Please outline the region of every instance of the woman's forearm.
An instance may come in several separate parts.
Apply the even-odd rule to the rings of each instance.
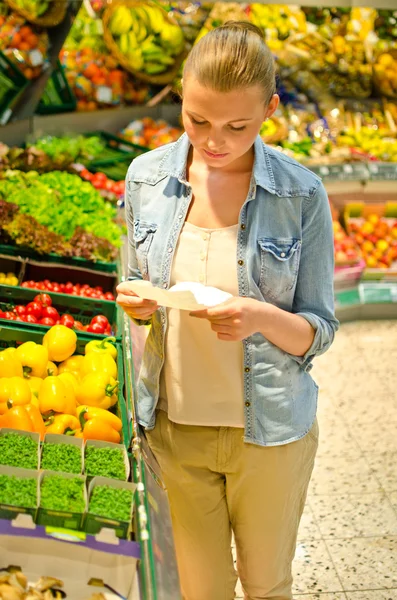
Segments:
[[[315,334],[315,330],[307,320],[299,315],[293,314],[267,303],[262,303],[258,315],[258,330],[267,340],[287,353],[297,356],[304,356],[311,346],[313,342]]]

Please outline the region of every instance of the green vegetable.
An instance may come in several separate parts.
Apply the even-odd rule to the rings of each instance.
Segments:
[[[122,451],[116,448],[104,447],[100,448],[93,446],[87,446],[85,453],[85,473],[89,476],[102,476],[122,480],[126,480],[126,473],[124,461],[124,456]]]
[[[95,515],[117,520],[122,521],[129,521],[131,517],[131,510],[133,499],[133,493],[131,490],[114,488],[107,485],[98,485],[94,487],[91,495],[89,505],[89,512]]]
[[[42,469],[81,474],[82,464],[81,449],[75,445],[63,443],[62,444],[44,443],[42,452],[41,467]]]
[[[105,144],[98,136],[84,137],[85,136],[70,137],[66,136],[60,137],[45,136],[34,143],[34,147],[45,152],[51,158],[56,159],[60,156],[67,157],[71,162],[75,162],[93,159],[103,152]]]
[[[15,467],[21,467],[31,469],[38,469],[38,443],[30,437],[13,433],[7,433],[0,436],[0,464]]]
[[[16,476],[10,476],[2,474],[0,476],[0,504],[4,504],[27,508],[35,508],[37,504],[37,481],[33,478],[20,478]]]
[[[40,507],[51,510],[80,513],[84,512],[85,508],[84,491],[84,480],[79,478],[65,478],[60,475],[45,475],[41,484],[40,503]]]

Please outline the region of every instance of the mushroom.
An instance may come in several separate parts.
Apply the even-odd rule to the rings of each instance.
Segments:
[[[43,576],[36,582],[33,587],[36,591],[44,592],[48,590],[53,587],[63,588],[64,584],[61,580],[51,577]]]

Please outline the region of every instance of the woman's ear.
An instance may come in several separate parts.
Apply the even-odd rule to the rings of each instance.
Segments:
[[[274,94],[271,99],[265,111],[265,120],[269,118],[274,114],[277,109],[279,105],[280,100],[278,94]]]

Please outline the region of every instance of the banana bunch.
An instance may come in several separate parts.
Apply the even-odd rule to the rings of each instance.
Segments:
[[[49,6],[49,0],[15,0],[15,2],[21,9],[25,10],[35,17],[38,17],[44,14],[48,10]]]
[[[168,70],[174,63],[176,58],[183,50],[185,42],[183,33],[180,27],[169,22],[164,13],[159,7],[146,5],[131,7],[121,5],[116,8],[109,23],[109,28],[122,53],[126,56],[132,68],[150,75],[159,74]]]

